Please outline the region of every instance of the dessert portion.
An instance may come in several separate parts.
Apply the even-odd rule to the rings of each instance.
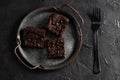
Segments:
[[[50,59],[54,59],[65,58],[65,53],[64,42],[64,38],[62,38],[62,35],[68,23],[69,23],[69,19],[66,17],[60,14],[56,13],[52,14],[49,18],[49,20],[45,27],[45,28],[52,33],[54,34],[51,34],[55,37],[52,38],[48,36],[50,35],[46,35],[47,31],[46,33],[45,29],[42,29],[34,26],[30,26],[26,27],[23,31],[22,39],[23,43],[22,44],[26,47],[40,48],[44,48],[45,44],[47,44],[47,57]],[[45,41],[45,36],[47,39],[47,41]]]
[[[48,53],[47,57],[50,58],[54,59],[63,58],[65,57],[65,53],[64,44],[64,39],[62,38],[50,38],[52,39],[48,39],[47,42],[47,49]]]
[[[45,33],[46,33],[44,29],[42,29],[35,27],[27,27],[26,29],[25,27],[23,34],[23,38],[24,46],[31,47],[39,48],[43,48],[44,47],[45,37]]]
[[[55,13],[51,15],[49,19],[49,21],[45,28],[54,34],[58,36],[62,36],[63,33],[67,24],[68,24],[69,20],[68,18],[60,14],[56,13]]]

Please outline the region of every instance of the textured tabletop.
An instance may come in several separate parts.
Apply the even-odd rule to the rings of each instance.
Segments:
[[[0,0],[0,80],[120,80],[120,0]],[[81,27],[83,32],[83,44],[80,53],[74,61],[68,66],[64,68],[58,70],[52,71],[42,71],[38,69],[36,70],[30,70],[28,69],[18,61],[13,52],[14,49],[16,45],[16,36],[17,30],[21,21],[24,17],[26,15],[31,11],[42,6],[44,6],[48,5],[60,7],[62,5],[67,3],[71,4],[79,13],[80,13],[84,20],[84,26]],[[88,16],[87,15],[95,6],[101,8],[102,12],[102,16],[103,18],[101,26],[99,30],[99,54],[101,69],[101,73],[97,75],[94,75],[92,71],[93,67],[93,63],[92,50],[93,47],[92,42],[92,37],[91,22]]]

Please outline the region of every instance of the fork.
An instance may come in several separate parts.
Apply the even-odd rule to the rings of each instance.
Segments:
[[[100,73],[100,66],[98,54],[98,30],[100,26],[101,18],[101,13],[100,8],[94,8],[93,11],[91,19],[92,23],[92,27],[91,27],[93,31],[93,59],[94,57],[93,62],[93,73],[96,74]]]

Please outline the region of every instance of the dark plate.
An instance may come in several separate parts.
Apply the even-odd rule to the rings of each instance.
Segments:
[[[69,5],[66,5],[60,8],[52,7],[45,7],[39,8],[29,13],[22,21],[18,29],[17,36],[17,41],[18,45],[15,49],[15,53],[17,57],[24,65],[30,69],[34,69],[39,68],[45,70],[49,70],[58,69],[63,67],[67,65],[72,61],[73,61],[75,57],[78,53],[80,50],[82,42],[82,35],[81,28],[80,30],[82,23],[83,25],[83,20],[79,14],[77,14],[75,10]],[[21,46],[22,41],[21,38],[21,32],[25,27],[29,26],[33,26],[42,27],[46,24],[48,20],[50,15],[54,13],[58,13],[63,15],[69,18],[70,21],[66,28],[64,33],[63,36],[65,43],[65,54],[66,54],[64,59],[47,59],[47,52],[46,48],[42,49],[25,48]]]

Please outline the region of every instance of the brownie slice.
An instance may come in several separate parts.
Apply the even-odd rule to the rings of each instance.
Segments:
[[[49,19],[49,21],[46,27],[46,29],[53,33],[54,34],[58,36],[61,36],[63,33],[67,24],[68,24],[69,20],[68,18],[60,14],[56,13],[55,13],[51,15]]]
[[[48,39],[47,42],[47,46],[48,56],[47,57],[52,59],[63,58],[65,57],[65,53],[64,44],[64,39],[62,38],[50,38],[52,39]]]
[[[25,27],[23,34],[23,38],[24,46],[31,47],[39,48],[43,48],[44,46],[45,37],[45,33],[46,33],[44,29],[42,29],[35,27],[27,27],[26,29]]]

